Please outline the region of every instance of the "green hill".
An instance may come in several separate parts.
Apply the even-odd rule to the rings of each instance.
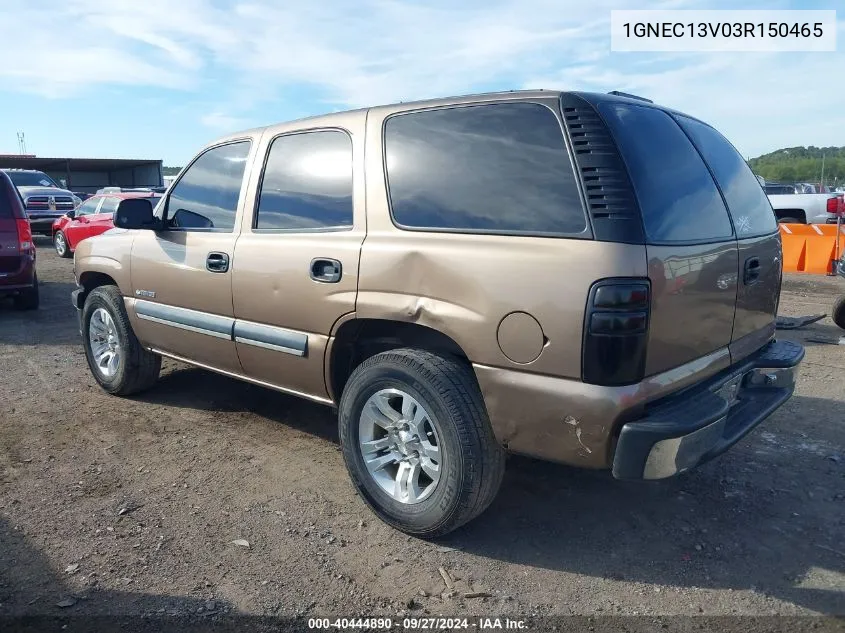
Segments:
[[[789,182],[809,182],[818,183],[822,175],[822,159],[824,155],[824,184],[841,184],[845,179],[845,147],[811,147],[801,147],[785,148],[748,160],[749,164],[754,172],[767,180]]]
[[[173,176],[177,175],[181,171],[182,167],[163,166],[162,171],[164,176]]]

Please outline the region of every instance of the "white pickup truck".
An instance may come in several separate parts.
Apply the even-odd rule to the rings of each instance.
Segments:
[[[764,185],[769,199],[779,223],[817,224],[836,223],[836,214],[843,204],[843,193],[771,193],[768,187]],[[777,189],[782,191],[783,187]]]

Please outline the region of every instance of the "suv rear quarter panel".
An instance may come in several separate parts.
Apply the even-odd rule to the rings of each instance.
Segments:
[[[473,363],[581,379],[581,338],[586,300],[593,281],[612,276],[647,276],[645,247],[580,239],[404,230],[394,225],[389,208],[382,139],[383,122],[392,114],[408,111],[408,107],[395,106],[371,109],[367,123],[367,235],[362,251],[357,308],[358,316],[411,322],[437,329],[457,342]],[[527,312],[539,322],[546,340],[539,357],[529,363],[518,363],[506,357],[498,345],[497,332],[502,319],[514,312]],[[516,94],[512,100],[547,104],[559,116],[556,98],[531,99]],[[456,100],[457,105],[473,101]]]
[[[367,122],[367,197],[368,229],[361,256],[356,316],[416,323],[442,332],[458,343],[473,364],[497,438],[514,451],[546,456],[580,465],[602,467],[607,465],[610,428],[618,414],[617,405],[627,389],[632,400],[655,389],[648,384],[616,389],[594,387],[581,383],[581,342],[586,301],[593,282],[606,277],[648,277],[645,246],[580,239],[402,230],[393,224],[389,208],[382,139],[383,123],[388,116],[408,109],[398,106],[372,109]],[[515,312],[529,313],[540,324],[545,339],[538,357],[530,362],[515,362],[520,353],[503,354],[497,334],[504,317]],[[513,100],[547,103],[559,117],[557,99],[539,100],[518,96]],[[564,423],[570,413],[585,421],[582,431]]]

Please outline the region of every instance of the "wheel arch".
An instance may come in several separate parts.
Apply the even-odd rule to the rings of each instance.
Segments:
[[[84,290],[80,294],[77,300],[79,304],[78,306],[81,310],[86,298],[95,288],[108,285],[120,286],[114,277],[107,273],[97,270],[87,270],[80,273],[78,280],[78,285]]]
[[[449,336],[433,328],[415,323],[382,319],[354,318],[344,322],[338,327],[327,352],[326,365],[326,385],[330,396],[335,403],[339,402],[343,389],[353,370],[367,359],[379,353],[393,349],[406,347],[426,350],[433,353],[449,355],[470,365],[469,356],[459,344]]]
[[[804,209],[776,209],[775,212],[776,219],[779,220],[786,218],[796,218],[802,220],[806,225],[807,221],[807,215]]]

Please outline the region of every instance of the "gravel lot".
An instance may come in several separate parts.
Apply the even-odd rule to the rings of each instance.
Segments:
[[[269,616],[477,614],[510,615],[845,614],[845,347],[808,340],[844,336],[829,320],[782,335],[806,342],[807,355],[795,398],[731,451],[694,472],[669,481],[645,484],[619,483],[603,472],[587,472],[521,458],[510,458],[501,495],[480,519],[435,544],[412,539],[381,525],[351,490],[339,451],[334,414],[327,408],[167,361],[158,387],[140,397],[120,400],[99,390],[86,366],[69,297],[73,284],[70,260],[60,260],[42,240],[38,253],[43,307],[36,313],[18,313],[5,303],[0,310],[0,616],[180,614],[207,623],[227,612]],[[828,311],[836,294],[845,293],[845,279],[791,276],[786,280],[780,309],[788,316]],[[451,576],[456,594],[448,594],[439,567]],[[250,547],[231,543],[243,538]]]

